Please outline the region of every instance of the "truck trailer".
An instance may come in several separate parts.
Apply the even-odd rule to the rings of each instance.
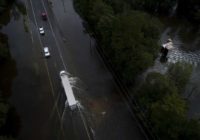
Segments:
[[[70,84],[68,73],[66,71],[62,70],[61,72],[60,70],[60,76],[61,80],[65,93],[67,100],[67,102],[71,110],[74,110],[77,106],[77,102],[74,96],[72,88]]]

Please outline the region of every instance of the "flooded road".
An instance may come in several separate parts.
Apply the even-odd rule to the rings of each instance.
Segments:
[[[63,139],[80,140],[89,139],[86,132],[85,128],[88,128],[92,139],[101,140],[103,139],[108,140],[131,140],[134,138],[138,140],[144,140],[145,138],[139,127],[134,115],[130,111],[120,91],[111,74],[100,57],[95,48],[95,42],[88,35],[84,33],[84,29],[82,25],[82,21],[75,11],[71,0],[63,0],[52,1],[51,7],[47,0],[42,1],[40,0],[24,0],[28,9],[28,17],[24,17],[19,14],[18,17],[12,17],[11,22],[1,30],[8,35],[11,54],[16,61],[17,75],[13,82],[12,91],[12,95],[10,101],[15,107],[19,115],[21,122],[21,126],[18,139],[23,140],[47,140],[65,140]],[[80,102],[80,111],[76,110],[72,113],[65,105],[66,98],[59,78],[59,70],[65,69],[75,78],[75,84],[73,87],[76,99]],[[51,54],[49,60],[43,57],[42,49],[45,45],[49,46]],[[47,22],[40,21],[40,12],[47,10],[49,17]],[[38,26],[44,26],[46,33],[43,37],[38,36]],[[28,24],[29,32],[25,32],[25,26],[24,21]]]
[[[48,78],[43,65],[43,60],[40,53],[34,45],[32,45],[31,39],[28,33],[25,32],[23,24],[23,19],[21,15],[17,20],[12,19],[8,25],[1,30],[8,35],[9,39],[9,44],[11,53],[13,58],[16,62],[17,71],[18,71],[17,75],[13,82],[12,91],[12,95],[10,99],[11,104],[15,107],[17,112],[19,115],[21,123],[20,126],[21,126],[19,135],[18,139],[28,139],[32,140],[39,139],[50,139],[54,140],[60,138],[60,123],[58,115],[55,109],[53,111],[55,99],[53,97],[51,93],[51,89],[48,83]]]
[[[100,140],[104,139],[109,140],[120,140],[122,139],[127,140],[135,138],[136,139],[145,139],[145,138],[139,128],[134,116],[130,113],[126,103],[121,95],[121,92],[115,82],[111,74],[105,66],[103,61],[97,52],[95,48],[95,44],[94,39],[90,38],[88,34],[85,34],[84,30],[82,23],[83,21],[75,11],[73,5],[73,0],[52,0],[51,8],[49,9],[50,13],[53,14],[55,17],[59,31],[65,43],[65,48],[71,56],[73,64],[73,70],[72,68],[72,64],[68,64],[70,73],[79,79],[76,85],[80,88],[78,89],[75,95],[81,104],[82,105],[82,109],[87,120],[91,131],[93,135],[94,139]]]
[[[17,17],[13,15],[9,24],[1,30],[8,35],[11,54],[16,63],[17,75],[13,81],[10,101],[16,109],[21,121],[21,126],[18,139],[23,140],[67,140],[85,140],[89,139],[100,140],[130,140],[134,139],[141,140],[146,140],[144,133],[141,130],[134,115],[131,111],[121,91],[95,48],[95,40],[87,34],[85,34],[81,19],[74,9],[72,0],[51,0],[51,4],[48,0],[23,0],[27,7],[28,17],[23,17],[20,13]],[[169,26],[163,33],[161,40],[163,44],[170,36],[174,44],[174,49],[169,52],[167,63],[160,63],[159,58],[155,61],[155,66],[149,69],[149,71],[156,71],[165,73],[169,64],[179,62],[185,62],[193,65],[195,68],[193,75],[184,95],[190,100],[190,108],[189,115],[195,117],[200,116],[199,99],[199,76],[200,50],[183,49],[182,45],[184,44],[179,35],[171,35],[171,29]],[[66,98],[59,77],[59,72],[65,68],[72,76],[72,85],[76,98],[80,104],[80,108],[72,111],[65,105]],[[44,58],[42,50],[43,46],[48,46],[52,56],[48,59]],[[48,22],[41,21],[40,13],[46,11],[48,14]],[[39,36],[38,31],[38,26],[43,26],[46,32],[45,36]],[[29,32],[26,33],[24,21],[28,23]]]

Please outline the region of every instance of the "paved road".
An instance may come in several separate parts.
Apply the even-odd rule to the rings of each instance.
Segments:
[[[26,48],[19,45],[24,43],[25,44],[30,44],[28,37],[16,29],[26,40],[19,42],[18,47],[20,50],[13,48],[13,53],[20,63],[23,62],[23,65],[18,63],[19,76],[20,74],[19,80],[26,79],[21,83],[17,83],[15,88],[18,92],[22,92],[20,100],[26,99],[24,103],[18,102],[14,99],[13,99],[18,109],[22,116],[23,128],[23,132],[20,137],[20,139],[34,139],[42,140],[49,139],[55,140],[58,139],[66,139],[79,140],[90,139],[90,136],[97,140],[130,140],[134,139],[141,140],[146,139],[140,130],[133,114],[131,114],[129,108],[126,103],[112,76],[105,66],[95,49],[93,44],[88,35],[84,34],[83,30],[82,21],[73,8],[71,0],[59,0],[53,1],[52,10],[47,0],[25,0],[27,9],[29,26],[30,28],[30,37],[32,41],[32,45]],[[65,69],[74,76],[77,82],[75,92],[75,96],[81,104],[82,115],[78,109],[71,113],[68,108],[64,108],[65,97],[64,96],[64,92],[59,79],[59,71]],[[44,46],[48,46],[50,50],[51,56],[48,60],[43,57],[42,50]],[[47,22],[41,20],[41,12],[45,11],[49,14]],[[40,36],[38,32],[38,27],[44,27],[46,33],[45,36]],[[32,86],[29,82],[33,80],[37,83],[37,78],[39,82]],[[34,71],[36,76],[26,74],[31,71]],[[18,88],[23,85],[28,87],[23,91],[24,87]],[[15,94],[12,96],[16,98],[20,95]],[[30,68],[24,69],[24,68],[31,64]],[[86,123],[83,119],[82,114],[86,120]],[[12,36],[12,30],[10,29],[11,36]],[[34,53],[28,56],[30,52]],[[27,95],[24,91],[30,93]],[[21,52],[18,54],[14,53],[16,52]],[[24,74],[28,77],[23,77]],[[90,133],[88,136],[88,130]]]
[[[63,107],[65,102],[64,92],[61,86],[61,82],[59,77],[59,73],[61,70],[65,70],[70,71],[67,69],[66,62],[63,60],[68,60],[68,64],[70,61],[70,55],[66,55],[69,53],[62,53],[67,51],[63,49],[63,42],[59,33],[54,22],[52,22],[51,16],[48,16],[48,20],[44,22],[41,18],[41,13],[44,12],[49,13],[46,8],[45,3],[42,1],[35,1],[27,0],[26,5],[26,6],[28,10],[28,18],[30,22],[29,25],[31,25],[31,34],[33,45],[38,47],[38,50],[40,50],[42,56],[43,54],[43,47],[48,46],[51,54],[51,58],[44,58],[44,63],[45,69],[47,73],[51,90],[51,92],[55,100],[54,108],[58,116],[57,116],[60,121],[61,129],[60,131],[62,139],[67,139],[65,138],[72,139],[90,139],[89,132],[87,132],[87,127],[83,117],[78,109],[74,111],[73,112],[68,109]],[[45,36],[41,36],[38,31],[39,26],[40,27],[44,27],[45,32]]]

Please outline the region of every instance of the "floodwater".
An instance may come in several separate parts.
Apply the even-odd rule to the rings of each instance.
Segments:
[[[72,57],[73,65],[73,69],[69,67],[69,72],[74,76],[78,78],[76,85],[78,88],[75,89],[75,95],[81,105],[81,108],[89,126],[91,132],[94,139],[99,140],[105,139],[106,140],[122,140],[120,139],[128,140],[133,138],[140,139],[145,139],[144,135],[140,130],[134,116],[130,113],[126,103],[123,99],[121,92],[117,86],[111,74],[104,64],[103,60],[101,58],[95,48],[95,44],[94,39],[89,37],[89,35],[85,33],[83,25],[83,21],[75,11],[72,0],[52,0],[52,10],[54,14],[57,25],[64,41],[66,45],[65,47],[66,49]],[[71,67],[70,66],[67,62],[67,66]]]
[[[52,14],[55,24],[54,29],[59,30],[64,48],[62,48],[67,68],[72,76],[71,80],[75,95],[80,104],[80,109],[85,119],[92,137],[96,140],[132,140],[133,138],[139,140],[144,140],[145,138],[139,127],[134,115],[131,114],[129,108],[111,74],[105,65],[95,48],[95,44],[94,39],[90,38],[84,31],[82,20],[75,11],[73,5],[72,0],[52,0],[51,6],[49,5],[48,11]],[[63,93],[63,89],[58,86],[57,88],[59,92],[56,97],[52,94],[44,64],[43,58],[39,48],[39,42],[36,38],[33,43],[30,36],[30,32],[25,31],[24,17],[20,14],[14,13],[8,26],[3,27],[2,31],[8,35],[11,54],[14,60],[12,67],[6,74],[14,73],[6,89],[10,90],[10,101],[19,115],[21,124],[18,139],[23,140],[54,140],[69,139],[76,140],[85,135],[81,125],[82,121],[80,118],[80,111],[76,110],[74,112],[70,112],[68,107],[65,107],[65,97],[59,93]],[[169,52],[167,63],[160,63],[159,58],[155,60],[155,66],[149,69],[149,71],[158,71],[164,73],[167,69],[168,64],[180,61],[192,64],[195,68],[191,81],[188,85],[185,95],[190,101],[190,109],[189,114],[194,117],[199,116],[200,112],[199,103],[200,89],[198,85],[200,81],[198,76],[200,71],[199,62],[200,64],[200,52],[198,49],[198,38],[191,41],[187,41],[179,35],[181,28],[175,28],[169,25],[163,33],[161,37],[161,43],[165,42],[170,36],[174,43],[174,49]],[[49,2],[45,1],[46,5]]]
[[[20,130],[18,134],[18,139],[24,140],[26,139],[33,140],[37,139],[39,140],[46,139],[50,139],[55,140],[61,138],[61,132],[60,121],[55,109],[53,109],[55,105],[53,95],[49,94],[51,93],[50,88],[48,84],[48,80],[46,72],[43,64],[43,60],[40,51],[38,51],[37,47],[33,46],[31,40],[29,33],[25,31],[23,16],[17,11],[12,9],[11,16],[11,20],[8,25],[2,28],[2,32],[7,33],[9,40],[10,52],[12,57],[15,61],[16,64],[17,74],[15,78],[12,82],[12,87],[8,89],[12,90],[11,91],[11,95],[8,101],[14,106],[16,111],[19,116],[20,120],[20,128],[15,128]],[[10,71],[8,71],[10,75],[14,74]]]
[[[160,60],[160,55],[155,61],[155,63],[153,67],[149,68],[145,74],[145,75],[150,72],[159,72],[164,74],[167,70],[169,65],[173,63],[182,62],[193,65],[193,71],[190,80],[189,80],[187,85],[183,94],[183,96],[188,102],[189,109],[188,112],[188,117],[191,118],[199,118],[200,116],[200,106],[199,108],[200,102],[200,88],[199,83],[200,85],[200,79],[199,75],[200,71],[200,39],[198,33],[198,32],[195,27],[193,27],[185,21],[183,21],[172,18],[173,19],[168,19],[162,20],[165,24],[165,29],[162,34],[160,40],[160,44],[166,43],[167,39],[170,38],[172,39],[174,48],[170,50],[167,57],[168,57],[167,61],[165,63],[161,63]]]
[[[80,111],[76,110],[74,112],[70,112],[68,107],[65,107],[65,98],[63,95],[63,90],[59,81],[59,77],[54,79],[55,76],[50,76],[56,84],[56,96],[52,94],[51,88],[49,84],[48,74],[47,74],[44,63],[44,59],[41,52],[39,40],[33,36],[38,32],[34,29],[32,30],[33,38],[31,38],[30,33],[31,29],[26,33],[26,23],[28,19],[15,10],[12,14],[11,20],[7,26],[3,27],[2,31],[8,35],[11,54],[16,63],[17,74],[15,78],[12,82],[10,101],[12,105],[16,108],[16,111],[19,115],[21,124],[20,130],[18,135],[18,139],[23,140],[54,140],[69,139],[73,140],[86,139],[85,129],[83,132],[82,120],[80,119],[80,115],[84,115],[85,121],[93,139],[100,140],[104,139],[107,140],[132,140],[134,138],[138,140],[144,140],[145,137],[139,127],[134,115],[130,111],[123,97],[112,76],[94,47],[95,42],[88,35],[84,33],[84,29],[82,25],[82,20],[75,11],[71,0],[57,0],[52,2],[52,7],[47,9],[51,14],[54,19],[53,24],[53,29],[59,30],[61,36],[63,37],[58,40],[63,40],[62,51],[67,68],[76,81],[73,87],[76,99],[79,101],[80,105],[79,107]],[[41,0],[33,0],[33,4],[39,4]],[[33,19],[31,19],[29,27],[34,27]],[[48,60],[58,59],[55,61],[60,61],[58,56],[53,57]],[[50,67],[50,72],[55,72],[54,67]],[[44,1],[47,6],[47,1]]]

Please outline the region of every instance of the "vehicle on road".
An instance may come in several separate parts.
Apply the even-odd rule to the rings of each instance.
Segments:
[[[43,52],[44,50],[44,55],[45,57],[49,57],[50,55],[49,48],[48,47],[44,47]]]
[[[41,16],[43,20],[47,20],[47,15],[44,11],[43,13],[42,11]]]
[[[72,111],[73,110],[77,107],[77,102],[74,96],[74,94],[72,88],[70,84],[69,77],[69,75],[66,71],[62,70],[64,71],[60,71],[60,75],[62,83],[65,93],[65,94],[67,98],[66,102]]]
[[[39,32],[42,36],[43,35],[45,34],[44,29],[43,27],[39,27]]]

